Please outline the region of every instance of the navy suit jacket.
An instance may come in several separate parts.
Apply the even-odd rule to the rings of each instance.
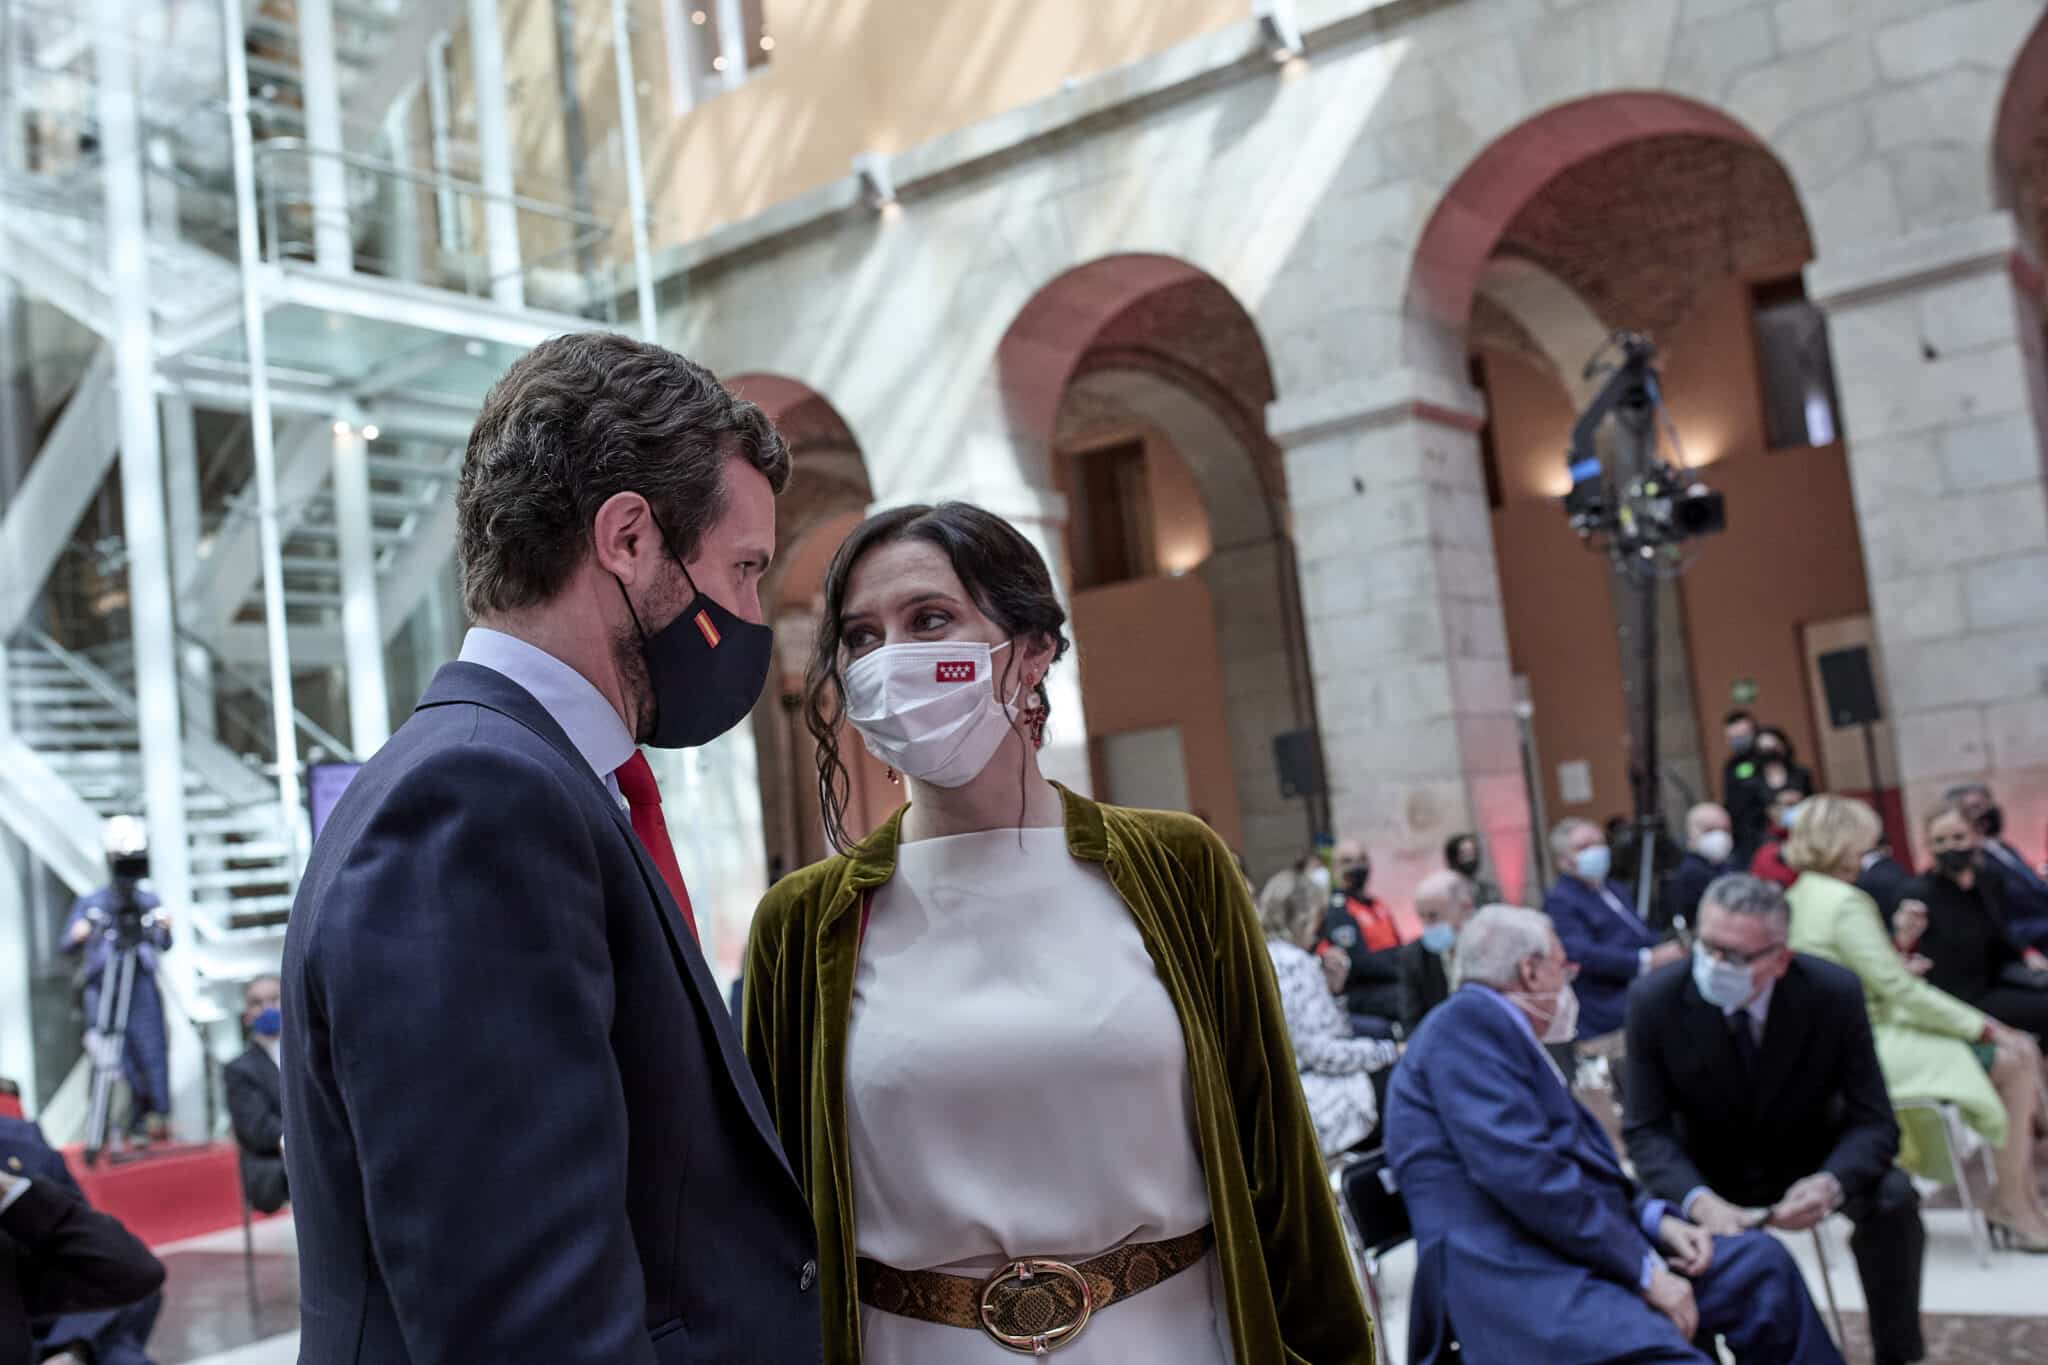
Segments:
[[[1594,888],[1575,876],[1561,877],[1545,898],[1543,909],[1551,919],[1568,957],[1581,967],[1575,987],[1580,1007],[1578,1038],[1591,1038],[1618,1030],[1625,1024],[1627,989],[1640,974],[1641,950],[1656,946],[1659,936],[1634,913],[1634,901],[1627,887],[1611,880],[1606,886],[1628,913],[1617,913]]]
[[[1997,849],[1987,845],[1982,859],[1997,871],[2004,886],[2006,910],[2009,920],[2028,921],[2048,918],[2048,883],[2026,863],[2024,856],[2002,843]]]
[[[285,1149],[301,1254],[301,1365],[465,1365],[479,1361],[566,1365],[640,1365],[821,1358],[813,1222],[746,1065],[729,1015],[695,943],[621,808],[540,704],[507,677],[474,664],[442,668],[414,715],[352,781],[314,848],[288,927],[283,969]]]
[[[1414,1227],[1419,1255],[1409,1324],[1411,1365],[1460,1360],[1477,1362],[1617,1360],[1676,1344],[1669,1320],[1646,1305],[1638,1293],[1650,1243],[1639,1226],[1648,1201],[1633,1185],[1597,1121],[1570,1095],[1528,1032],[1484,986],[1465,986],[1425,1018],[1393,1074],[1385,1110],[1386,1150]]]

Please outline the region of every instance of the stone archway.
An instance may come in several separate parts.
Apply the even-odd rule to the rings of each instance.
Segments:
[[[1262,340],[1250,316],[1225,286],[1192,265],[1172,257],[1127,254],[1070,269],[1033,295],[998,348],[998,385],[1012,441],[1026,460],[1042,460],[1069,503],[1068,557],[1077,572],[1075,610],[1095,774],[1116,798],[1113,750],[1129,736],[1163,727],[1176,730],[1187,771],[1189,806],[1207,816],[1261,874],[1296,857],[1322,818],[1313,807],[1282,795],[1272,753],[1277,735],[1311,728],[1313,712],[1282,469],[1263,422],[1274,387]],[[1140,452],[1155,487],[1161,477],[1187,481],[1193,502],[1167,501],[1147,532],[1156,554],[1140,571],[1103,580],[1094,552],[1106,506],[1088,473],[1100,451]],[[1177,684],[1152,675],[1170,667]]]
[[[832,554],[848,532],[863,518],[874,498],[861,448],[850,427],[827,398],[796,379],[770,374],[740,374],[728,386],[763,409],[792,449],[791,483],[777,503],[777,558],[761,586],[762,607],[776,631],[776,668],[751,717],[757,755],[763,834],[769,880],[826,856],[815,771],[815,748],[801,715],[802,684],[818,626],[818,599]],[[857,740],[842,745],[842,755],[855,779],[854,801],[848,812],[848,827],[862,831],[887,808],[870,796],[873,775]]]

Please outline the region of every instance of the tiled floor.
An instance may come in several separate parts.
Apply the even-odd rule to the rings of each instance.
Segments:
[[[289,1218],[261,1224],[256,1230],[259,1313],[251,1319],[239,1229],[161,1250],[171,1274],[166,1307],[151,1348],[160,1365],[291,1365],[297,1357],[296,1257]],[[1973,1250],[1963,1214],[1954,1208],[1927,1208],[1928,1247],[1923,1301],[1929,1365],[2041,1365],[2048,1360],[2048,1257],[1995,1252],[1985,1265]],[[1846,1245],[1847,1226],[1837,1219],[1827,1227],[1829,1261],[1853,1362],[1869,1361],[1860,1287]],[[1380,1275],[1390,1362],[1404,1362],[1407,1301],[1414,1264],[1412,1248],[1402,1248],[1382,1264]],[[1788,1239],[1819,1304],[1825,1304],[1810,1236]]]

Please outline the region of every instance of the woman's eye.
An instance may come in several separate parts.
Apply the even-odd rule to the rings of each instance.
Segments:
[[[919,632],[927,632],[943,628],[948,622],[949,618],[940,612],[925,612],[918,615],[913,622],[913,629]]]

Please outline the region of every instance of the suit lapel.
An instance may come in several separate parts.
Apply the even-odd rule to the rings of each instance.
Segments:
[[[633,855],[679,973],[698,1005],[700,1018],[709,1029],[735,1089],[764,1141],[787,1169],[787,1158],[743,1055],[728,1010],[694,937],[679,933],[680,911],[621,807],[559,726],[533,696],[504,675],[479,665],[458,662],[444,666],[435,677],[417,709],[450,704],[480,705],[523,725],[562,754],[574,770],[587,778]]]
[[[1681,989],[1682,1038],[1698,1039],[1708,1064],[1707,1079],[1724,1107],[1748,1113],[1755,1097],[1755,1088],[1745,1076],[1742,1062],[1731,1033],[1728,1016],[1719,1008],[1704,1000],[1689,977]]]

